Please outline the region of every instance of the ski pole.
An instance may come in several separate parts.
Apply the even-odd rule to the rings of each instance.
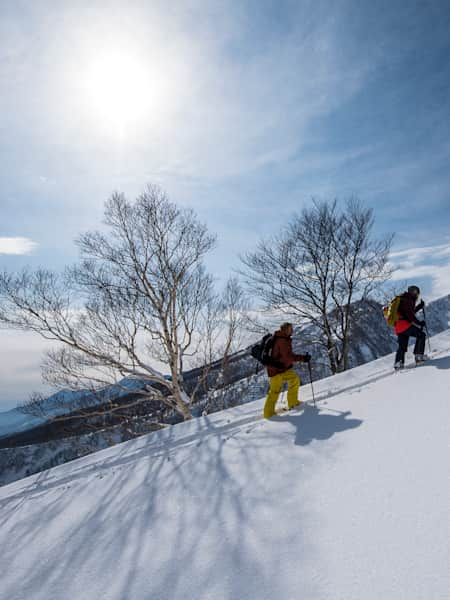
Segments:
[[[311,364],[310,360],[308,363],[309,372],[310,376],[310,382],[311,386],[312,394],[313,399],[314,407],[316,407],[316,401],[314,393],[313,382]]]
[[[422,308],[422,309],[424,317],[426,334],[427,334],[429,349],[431,355],[431,351],[432,353],[431,346],[430,337],[427,324],[425,309],[425,307]]]

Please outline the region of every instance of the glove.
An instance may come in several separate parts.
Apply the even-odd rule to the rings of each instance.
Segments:
[[[307,353],[303,355],[302,360],[303,362],[308,363],[311,361],[311,355],[308,353]]]
[[[421,320],[423,321],[418,321],[417,324],[419,327],[423,329],[424,328],[426,324],[425,321]]]
[[[417,305],[416,309],[417,311],[421,310],[425,307],[425,303],[422,299],[421,302]]]

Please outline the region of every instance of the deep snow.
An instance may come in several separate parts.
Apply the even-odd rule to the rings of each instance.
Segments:
[[[162,430],[0,488],[0,600],[58,600],[62,598],[106,600],[139,599],[164,600],[448,600],[450,587],[450,400],[450,330],[432,339],[436,357],[419,368],[392,375],[392,355],[315,384],[318,404],[267,421],[260,418],[263,399]],[[301,389],[301,399],[310,401],[310,385]]]

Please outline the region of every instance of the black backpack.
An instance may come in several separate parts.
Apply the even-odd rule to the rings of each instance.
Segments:
[[[274,345],[275,340],[275,336],[269,333],[264,336],[260,341],[251,348],[251,354],[256,360],[264,365],[270,365],[281,368],[284,366],[279,362],[272,358],[272,353]]]

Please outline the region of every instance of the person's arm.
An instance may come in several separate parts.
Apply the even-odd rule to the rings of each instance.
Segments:
[[[308,353],[304,354],[294,354],[295,358],[295,362],[309,362],[311,358],[310,354]]]
[[[416,317],[416,313],[423,308],[423,302],[417,305],[417,307],[416,307],[414,302],[413,309],[414,314],[413,319],[413,323],[422,327],[425,325],[425,321],[421,320]]]
[[[423,309],[425,305],[424,301],[422,299],[421,301],[415,308],[415,313],[416,313]]]
[[[289,365],[295,362],[306,362],[305,359],[306,355],[294,353],[292,349],[292,341],[287,338],[284,344],[283,342],[282,355],[282,360],[284,364]]]

